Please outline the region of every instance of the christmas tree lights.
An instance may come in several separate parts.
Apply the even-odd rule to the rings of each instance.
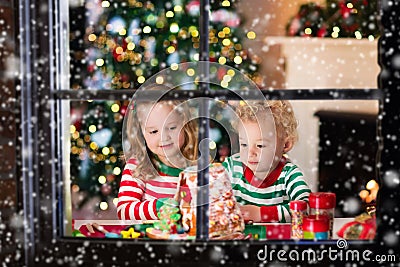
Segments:
[[[379,36],[377,0],[327,0],[323,7],[312,2],[301,5],[296,15],[291,18],[286,27],[286,34],[290,36],[319,37],[329,37],[334,38],[349,37],[358,39],[367,38],[372,41]]]

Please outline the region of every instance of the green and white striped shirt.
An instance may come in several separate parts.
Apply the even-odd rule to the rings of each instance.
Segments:
[[[291,218],[289,206],[289,202],[293,200],[304,200],[308,202],[309,193],[311,192],[303,177],[303,174],[299,168],[284,157],[282,159],[276,168],[263,180],[257,182],[252,171],[241,162],[239,153],[225,159],[223,164],[230,175],[233,191],[237,201],[243,205],[255,205],[261,207],[261,219],[265,222],[277,221],[282,222],[290,222]]]

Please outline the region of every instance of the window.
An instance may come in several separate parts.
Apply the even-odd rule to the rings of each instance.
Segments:
[[[69,202],[65,188],[70,185],[64,183],[68,180],[59,178],[68,173],[69,167],[58,159],[69,158],[70,153],[65,145],[69,141],[65,138],[70,136],[69,117],[73,109],[86,109],[81,103],[88,105],[96,101],[102,101],[102,105],[110,105],[104,101],[112,97],[121,101],[130,100],[125,96],[127,92],[123,90],[105,91],[81,90],[78,85],[76,90],[66,77],[57,74],[68,73],[67,57],[63,53],[68,50],[68,45],[65,41],[68,34],[67,28],[69,16],[65,11],[70,9],[63,3],[52,3],[49,7],[49,17],[35,17],[33,13],[24,13],[20,23],[30,29],[31,15],[38,25],[44,25],[44,29],[52,29],[56,22],[60,30],[56,36],[50,31],[37,32],[35,28],[22,35],[21,44],[29,50],[21,49],[21,57],[28,63],[23,68],[24,73],[40,74],[36,80],[31,84],[30,76],[23,76],[22,80],[21,101],[29,104],[22,112],[22,118],[27,119],[28,125],[34,126],[32,131],[23,132],[23,150],[39,154],[39,158],[32,157],[24,158],[22,175],[24,195],[26,199],[23,203],[29,225],[32,231],[25,234],[26,239],[32,241],[43,241],[32,247],[27,246],[25,250],[26,263],[34,265],[36,262],[55,261],[62,263],[73,261],[68,257],[73,255],[83,247],[80,239],[64,237],[71,221],[62,226],[65,208],[64,204]],[[335,100],[351,101],[355,99],[376,102],[384,95],[386,99],[392,89],[391,76],[396,70],[391,70],[388,63],[390,59],[388,54],[381,54],[383,74],[379,90],[342,90],[338,89],[318,90],[284,90],[264,91],[265,96],[301,100]],[[165,244],[155,243],[147,246],[140,242],[107,242],[91,240],[89,244],[91,251],[90,256],[81,254],[83,262],[100,259],[104,262],[112,262],[114,255],[104,254],[107,250],[116,253],[122,249],[129,253],[139,254],[137,262],[152,261],[164,255],[178,255],[177,257],[167,256],[161,261],[170,262],[180,262],[194,257],[184,255],[178,251],[170,251]],[[388,144],[383,151],[382,170],[383,178],[382,193],[394,194],[397,185],[395,167],[398,160],[395,156],[396,141],[386,136],[396,136],[393,126],[398,130],[398,122],[391,119],[395,109],[393,102],[386,100],[383,109],[383,136]],[[243,261],[247,245],[240,242],[238,246],[221,244],[223,250],[237,253],[226,259],[217,259],[225,261]],[[29,45],[36,43],[36,39],[29,35],[32,32],[51,49],[34,50],[39,53],[37,57],[31,59],[28,51],[37,47]],[[382,205],[381,215],[385,214],[394,219],[395,217],[389,201]],[[256,252],[265,245],[258,243],[251,245],[252,252],[250,258],[256,259]],[[382,38],[388,42],[381,45],[386,50],[394,41],[388,35]],[[198,253],[194,247],[201,247],[201,244],[195,243],[189,248],[200,259],[203,252]],[[210,245],[204,251],[211,254],[218,250]],[[21,14],[31,5],[24,2],[20,8]],[[71,78],[79,77],[78,81],[85,78],[76,71]],[[63,11],[58,13],[53,18],[51,10]],[[37,251],[43,252],[42,256],[35,257]],[[382,11],[389,16],[389,7]],[[185,243],[178,243],[176,247],[184,247]],[[37,118],[39,123],[33,122],[31,118]],[[33,145],[35,140],[39,140],[38,146]],[[50,253],[55,253],[55,258],[49,257]],[[121,255],[121,260],[130,258]],[[34,106],[36,99],[39,107]],[[72,249],[65,250],[61,247],[67,247]],[[386,26],[387,21],[383,20],[383,25]],[[50,129],[44,126],[55,126]],[[306,246],[320,246],[310,244]],[[44,51],[50,51],[49,55]]]

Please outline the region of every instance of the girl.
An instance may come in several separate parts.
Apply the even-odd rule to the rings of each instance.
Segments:
[[[167,198],[173,198],[176,193],[179,179],[179,173],[194,162],[197,157],[197,129],[195,121],[190,119],[189,108],[186,103],[179,101],[162,101],[158,102],[136,102],[127,118],[127,138],[130,145],[129,149],[125,150],[125,155],[128,160],[123,172],[119,190],[117,207],[118,217],[123,220],[151,220],[158,219],[157,212]]]

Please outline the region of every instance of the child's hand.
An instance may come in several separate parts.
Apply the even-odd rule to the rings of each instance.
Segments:
[[[259,222],[261,221],[260,208],[260,207],[253,205],[241,205],[240,208],[243,218],[246,221],[250,221]]]

